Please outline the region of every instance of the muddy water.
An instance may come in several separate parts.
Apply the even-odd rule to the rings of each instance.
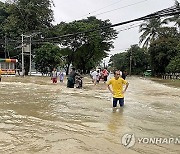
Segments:
[[[133,77],[127,79],[130,85],[126,93],[125,99],[126,103],[124,109],[117,109],[115,113],[112,110],[112,97],[103,82],[94,87],[89,78],[84,78],[84,89],[67,89],[65,83],[52,84],[48,77],[3,77],[3,80],[0,84],[0,153],[10,153],[25,154],[23,153],[58,154],[65,153],[70,154],[74,153],[81,154],[120,154],[142,154],[146,153],[151,154],[161,154],[165,153],[176,154],[180,154],[180,145],[176,144],[149,144],[136,142],[134,146],[129,148],[125,147],[121,144],[121,139],[124,134],[128,133],[132,133],[137,137],[141,138],[146,137],[164,137],[164,138],[180,136],[180,89],[165,86],[151,81]]]

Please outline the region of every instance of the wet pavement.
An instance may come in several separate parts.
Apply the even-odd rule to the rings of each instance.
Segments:
[[[169,143],[155,144],[144,142],[139,143],[137,138],[175,138],[180,137],[180,89],[165,86],[146,79],[135,77],[127,77],[130,84],[125,96],[125,108],[118,108],[114,113],[112,110],[112,97],[106,86],[103,82],[96,86],[93,85],[88,77],[84,77],[84,82],[83,89],[70,89],[66,88],[66,81],[63,83],[52,84],[49,77],[3,77],[0,87],[0,153],[8,153],[27,154],[31,153],[46,154],[59,154],[63,153],[72,154],[76,153],[79,154],[129,154],[162,154],[166,153],[175,154],[180,154],[180,144]],[[136,138],[136,142],[134,146],[128,148],[122,144],[122,137],[126,134],[134,134]]]

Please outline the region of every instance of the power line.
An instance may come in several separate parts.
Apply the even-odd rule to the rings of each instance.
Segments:
[[[131,4],[125,6],[115,9],[107,11],[94,15],[94,16],[98,16],[103,14],[115,11],[121,9],[132,6],[142,3],[146,2],[147,1],[149,0],[144,0],[142,1],[141,1]]]
[[[129,26],[129,27],[136,26],[136,25],[139,26],[144,22],[140,22],[138,23],[134,23],[130,25]],[[127,28],[127,26],[125,27],[116,28],[116,30],[121,30],[123,28]]]
[[[133,6],[143,2],[142,3],[149,0],[147,0],[140,1],[132,4],[130,4],[119,8],[116,8],[117,9],[110,10],[105,12],[99,13],[99,14],[95,14],[95,15],[93,15],[93,16],[98,16],[106,13],[112,12],[120,9],[123,9],[127,7]],[[81,17],[85,17],[86,15],[87,17],[91,14],[95,12],[97,12],[102,9],[103,9],[109,6],[113,5],[120,2],[120,1],[114,3],[99,9],[99,10],[96,11],[93,11],[93,12],[87,14],[79,17],[80,19]],[[122,0],[121,0],[122,1]],[[88,15],[88,16],[87,15]],[[92,15],[91,16],[92,16]]]
[[[135,26],[131,26],[123,29],[121,29],[116,32],[120,32],[132,29],[133,28],[139,27],[140,25],[140,24]],[[47,41],[45,42],[38,42],[38,40],[36,40],[31,43],[36,44],[43,44],[47,43]],[[57,43],[58,45],[59,41],[54,41],[52,40],[53,43]]]
[[[139,25],[135,25],[137,26],[133,26],[122,29],[116,32],[120,32],[128,30],[134,28],[141,26]]]
[[[159,18],[167,16],[172,16],[178,14],[180,14],[180,10],[179,10],[174,6],[171,7],[166,9],[165,9],[156,12],[142,17],[127,21],[111,25],[101,27],[97,28],[82,32],[78,32],[69,34],[66,34],[61,36],[49,38],[45,38],[44,41],[46,41],[56,39],[67,37],[75,36],[78,35],[91,32],[100,30],[108,28],[115,27],[122,25],[124,25],[130,23],[139,21],[146,20],[154,18]],[[40,40],[34,40],[34,42],[38,41],[42,41]]]
[[[44,42],[44,43],[49,41],[50,40],[54,42],[55,44],[56,42],[57,41],[58,44],[58,40],[56,40],[54,39],[58,39],[62,38],[75,36],[84,34],[85,33],[93,32],[94,31],[102,30],[107,28],[116,27],[122,25],[124,25],[130,23],[139,21],[146,20],[154,18],[159,18],[167,16],[171,16],[173,15],[180,14],[180,10],[174,6],[171,7],[167,8],[160,11],[155,12],[145,16],[131,20],[115,24],[101,27],[93,29],[88,30],[88,31],[72,33],[63,35],[61,36],[48,38],[44,38],[42,42],[42,40],[33,40],[32,43]],[[137,27],[138,26],[131,26],[128,28],[122,29],[119,31],[129,30],[129,29]],[[18,43],[20,41],[14,40],[10,40],[13,42],[17,41],[16,42]]]
[[[138,18],[131,20],[119,23],[109,26],[102,27],[105,28],[114,27],[126,24],[133,22],[139,21],[146,20],[154,18],[158,18],[166,16],[170,16],[178,14],[180,14],[180,10],[177,9],[173,7],[172,7],[165,9],[151,14]]]
[[[124,0],[120,0],[120,1],[115,2],[111,4],[105,6],[101,8],[94,11],[90,12],[89,13],[79,17],[80,18],[91,14],[99,11],[103,9],[118,3]]]

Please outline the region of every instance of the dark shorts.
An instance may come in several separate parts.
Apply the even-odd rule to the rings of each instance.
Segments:
[[[124,106],[124,98],[114,98],[113,96],[113,107],[117,107],[117,103],[119,100],[120,107]]]
[[[74,88],[74,79],[72,77],[68,77],[67,82],[67,87],[70,88]]]
[[[104,76],[104,81],[107,81],[107,76]]]

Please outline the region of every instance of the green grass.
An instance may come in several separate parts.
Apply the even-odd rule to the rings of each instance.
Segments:
[[[174,80],[176,79],[168,79],[154,78],[150,78],[151,80],[165,85],[174,87],[179,88],[180,88],[180,80],[178,79]]]

